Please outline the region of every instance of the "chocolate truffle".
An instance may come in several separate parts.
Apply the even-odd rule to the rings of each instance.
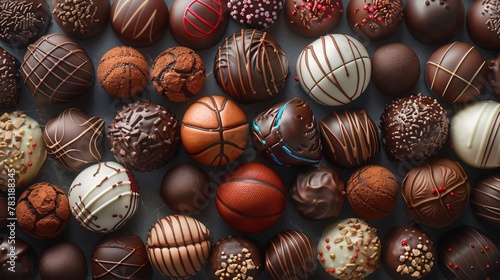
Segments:
[[[382,257],[385,271],[392,279],[399,280],[407,280],[422,279],[428,276],[436,262],[437,253],[432,239],[422,230],[415,224],[409,225],[393,227],[385,237],[382,249]]]
[[[411,35],[420,42],[430,45],[435,45],[449,40],[459,32],[464,23],[464,6],[462,0],[408,0],[405,5],[404,16],[407,27]]]
[[[171,101],[178,102],[182,102],[187,101],[200,92],[205,83],[206,77],[206,72],[204,63],[200,56],[190,48],[180,46],[169,48],[162,52],[154,61],[151,71],[151,81],[157,92]]]
[[[21,66],[21,76],[25,85],[39,104],[57,104],[69,102],[83,95],[92,86],[94,78],[94,69],[91,61],[84,49],[70,38],[65,35],[59,34],[50,34],[42,37],[34,43],[29,46],[24,56],[24,60]]]
[[[89,116],[79,109],[75,108],[71,108],[64,111],[57,117],[47,122],[43,136],[44,141],[48,154],[61,163],[68,171],[79,171],[88,164],[100,161],[104,153],[104,139],[102,131],[104,124],[104,120],[94,116]]]
[[[183,147],[192,158],[198,162],[206,165],[217,166],[223,166],[239,157],[243,152],[247,146],[248,140],[248,123],[245,113],[236,103],[231,100],[221,96],[205,96],[194,102],[186,111],[182,120],[181,131],[181,139]]]
[[[338,0],[285,0],[284,7],[284,13],[285,21],[291,30],[300,35],[305,37],[316,38],[327,33],[336,26],[340,21],[344,12],[343,8],[342,1]]]
[[[482,55],[474,46],[461,42],[455,42],[450,44],[445,45],[434,51],[427,62],[426,71],[426,79],[430,90],[438,97],[450,104],[464,103],[474,98],[479,95],[481,90],[488,82],[488,69],[485,61]]]
[[[240,102],[249,103],[260,101],[278,93],[283,89],[286,80],[289,74],[288,57],[276,40],[268,33],[252,29],[242,29],[226,39],[224,43],[219,47],[215,57],[213,73],[218,84],[225,93]]]
[[[375,124],[364,109],[347,109],[340,111],[335,111],[319,122],[321,134],[321,141],[323,145],[323,153],[329,162],[339,167],[348,168],[358,166],[366,163],[374,157],[379,152],[379,138],[377,129]]]
[[[402,0],[350,0],[347,9],[347,20],[349,25],[354,32],[361,37],[370,41],[379,41],[388,38],[396,32],[403,20],[403,10],[404,6]]]
[[[97,78],[100,84],[107,93],[113,97],[120,98],[130,98],[138,95],[146,88],[149,76],[149,72],[148,65],[143,55],[134,48],[125,46],[118,46],[107,51],[100,60],[97,67]]]
[[[473,1],[467,12],[466,19],[466,24],[468,35],[473,42],[480,47],[489,50],[500,50],[500,26],[497,21],[500,19],[499,8],[500,2],[497,0],[479,0],[477,1]]]
[[[379,91],[386,95],[393,96],[403,96],[411,90],[418,81],[420,74],[420,64],[419,59],[414,50],[408,46],[402,43],[391,43],[378,47],[371,60],[372,64],[372,74],[371,79]]]
[[[199,210],[205,206],[209,198],[210,191],[211,191],[209,178],[206,172],[202,169],[190,163],[183,163],[175,166],[165,173],[161,182],[160,189],[160,195],[169,207],[174,210],[180,212],[191,212]]]
[[[19,73],[20,65],[18,60],[12,55],[0,47],[0,79],[2,80],[2,84],[0,84],[0,108],[10,108],[15,106],[18,102],[19,97],[21,93],[20,72]]]
[[[125,279],[149,280],[153,272],[151,265],[149,261],[145,246],[140,237],[128,231],[118,231],[104,236],[98,243],[93,250],[91,258],[91,266],[93,279],[106,280]]]
[[[380,219],[390,214],[395,209],[399,192],[399,186],[395,175],[385,167],[377,165],[367,165],[355,171],[349,178],[347,182],[346,194],[348,202],[356,214],[365,219]]]
[[[16,207],[16,215],[18,224],[27,233],[31,236],[38,239],[44,239],[53,238],[60,234],[67,226],[71,217],[68,198],[62,189],[52,184],[44,182],[40,182],[32,185],[22,193],[18,200]]]
[[[313,273],[315,266],[315,259],[316,251],[313,239],[301,231],[293,230],[287,230],[278,233],[270,240],[267,246],[265,254],[265,272],[272,280],[283,280],[308,279]]]
[[[386,106],[381,118],[382,142],[389,157],[394,160],[401,161],[417,161],[431,157],[437,154],[446,142],[449,126],[449,120],[446,112],[436,99],[425,96],[419,94],[401,98],[395,100],[390,104]]]
[[[125,165],[129,168],[141,171],[150,171],[159,168],[168,162],[176,153],[179,142],[179,132],[180,126],[174,114],[169,110],[161,105],[145,100],[126,105],[118,112],[114,119],[108,127],[107,134],[111,150],[117,161]]]
[[[34,248],[23,240],[17,237],[11,239],[9,235],[3,234],[0,237],[0,279],[27,280],[32,280],[36,277],[38,270],[39,258]],[[14,255],[14,266],[10,261],[10,256]],[[15,246],[11,246],[13,241],[15,242]],[[16,271],[12,272],[9,268],[12,268]],[[15,249],[10,251],[14,247]]]
[[[420,165],[412,168],[405,177],[402,183],[402,194],[410,214],[415,221],[426,225],[438,228],[446,226],[455,220],[463,211],[467,207],[469,202],[470,186],[467,176],[460,164],[454,161],[443,158],[437,158]]]
[[[381,243],[376,228],[370,226],[364,220],[356,218],[347,218],[331,224],[325,228],[318,243],[318,259],[325,270],[325,273],[330,275],[338,279],[363,279],[376,270],[380,265],[380,255]]]
[[[175,0],[171,8],[169,20],[169,24],[172,35],[177,42],[187,47],[195,49],[207,49],[213,46],[221,40],[227,28],[229,20],[227,5],[227,0],[221,0],[217,1],[209,0]]]
[[[500,267],[500,250],[488,237],[472,227],[468,226],[460,226],[460,227],[450,230],[441,235],[439,240],[438,253],[439,266],[443,275],[449,280],[460,279],[469,279],[473,280],[490,279],[490,276]]]
[[[261,254],[257,244],[245,238],[229,236],[229,237],[220,239],[212,248],[209,261],[210,265],[207,267],[209,279],[216,280],[228,280],[259,279],[263,267]]]
[[[368,53],[363,45],[357,40],[347,35],[341,34],[328,34],[317,39],[303,49],[297,61],[296,66],[297,78],[304,91],[315,101],[322,105],[335,106],[344,105],[358,98],[364,91],[369,83],[371,75],[371,62]]]
[[[500,96],[500,55],[499,55],[495,58],[491,59],[487,62],[489,70],[489,82],[493,89],[493,92],[498,96]]]
[[[322,220],[336,217],[340,212],[344,203],[345,187],[344,183],[337,172],[332,169],[322,165],[318,165],[305,169],[299,170],[290,188],[291,198],[296,210],[305,218],[311,220]]]
[[[497,175],[489,175],[479,180],[472,189],[471,193],[470,202],[473,207],[473,211],[477,218],[482,222],[488,226],[492,226],[497,228],[500,227],[500,177]]]
[[[0,3],[0,40],[13,47],[19,48],[23,48],[34,42],[46,33],[51,19],[49,7],[45,0],[2,0]]]
[[[252,125],[252,140],[254,148],[261,153],[266,160],[272,164],[290,166],[299,166],[316,164],[321,160],[322,154],[318,128],[312,111],[306,102],[299,98],[292,98],[274,105],[268,109],[259,113],[254,117]]]
[[[87,264],[85,256],[79,247],[72,243],[63,241],[50,246],[40,255],[39,273],[42,280],[65,280],[69,279],[76,280],[85,280],[87,275]]]
[[[70,36],[80,39],[88,39],[94,37],[103,31],[107,25],[109,17],[110,5],[108,0],[51,0],[52,6],[52,13],[54,20],[64,32]]]
[[[462,109],[455,114],[451,122],[450,132],[450,136],[454,151],[462,161],[471,166],[477,168],[495,168],[500,166],[500,135],[498,131],[500,127],[500,104],[493,101],[478,101]]]
[[[247,28],[254,29],[264,29],[270,27],[277,19],[283,5],[283,0],[227,0],[227,6],[230,11],[230,14],[234,20]]]
[[[209,229],[202,223],[196,219],[189,216],[179,215],[170,215],[162,218],[152,226],[149,231],[146,246],[149,259],[151,263],[154,267],[163,277],[171,279],[186,279],[196,274],[202,267],[204,263],[208,260],[211,246],[211,237]]]
[[[134,214],[138,206],[139,200],[139,189],[135,180],[125,167],[115,162],[102,162],[88,167],[79,173],[73,181],[69,190],[68,194],[71,212],[80,225],[89,230],[101,233],[106,233],[114,231],[123,226]]]
[[[0,192],[0,231],[1,231],[6,228],[8,223],[9,223],[7,219],[10,217],[8,210],[8,197],[2,192]],[[14,196],[10,196],[13,198],[11,200],[16,198]]]
[[[33,119],[21,111],[15,111],[11,113],[4,113],[0,118],[0,190],[6,191],[9,184],[14,178],[16,187],[24,187],[28,185],[35,179],[46,160],[47,153],[43,141],[42,131],[38,123]]]
[[[128,0],[113,0],[110,13],[111,26],[116,35],[124,43],[136,47],[145,47],[150,46],[158,41],[163,35],[167,29],[168,23],[168,8],[166,4],[163,0],[146,0],[142,1]]]

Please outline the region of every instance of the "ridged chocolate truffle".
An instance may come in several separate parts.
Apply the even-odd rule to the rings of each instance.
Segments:
[[[292,201],[297,211],[305,218],[311,220],[321,220],[336,217],[340,212],[344,204],[345,186],[343,181],[337,172],[330,168],[322,165],[318,166],[314,166],[304,170],[304,169],[299,170],[290,188]]]
[[[342,1],[338,0],[284,0],[284,12],[285,21],[290,29],[301,36],[313,38],[324,35],[334,28],[340,21],[344,12],[343,8]]]
[[[19,68],[20,70],[20,64],[18,60],[12,55],[0,47],[0,77],[2,81],[0,85],[0,108],[10,108],[15,106],[18,102],[19,97],[21,93],[21,84]]]
[[[283,6],[283,0],[227,0],[227,6],[230,11],[230,14],[235,21],[247,28],[254,29],[264,29],[269,27],[276,22]]]
[[[419,94],[394,100],[391,104],[387,105],[381,117],[382,143],[385,147],[387,153],[391,159],[399,161],[417,161],[431,157],[438,153],[445,143],[447,138],[449,127],[449,120],[446,112],[436,99]]]
[[[75,280],[85,280],[87,275],[87,262],[84,254],[80,248],[72,243],[63,241],[49,246],[40,256],[39,273],[42,280],[66,280],[70,279]]]
[[[322,156],[321,146],[319,132],[313,112],[305,101],[299,98],[292,98],[274,105],[266,110],[259,113],[254,117],[252,125],[252,141],[256,150],[260,152],[267,161],[274,165],[296,166],[311,165],[319,162]]]
[[[343,110],[334,111],[328,116],[319,122],[323,152],[327,160],[331,163],[339,167],[344,168],[359,166],[366,163],[374,157],[379,152],[379,138],[377,128],[375,124],[364,109],[345,109]]]
[[[406,202],[408,210],[415,222],[438,228],[446,226],[453,222],[463,211],[469,205],[470,185],[466,174],[460,164],[454,161],[443,158],[438,158],[427,162],[410,170],[402,182],[402,193],[403,197]]]
[[[18,237],[11,239],[9,235],[5,234],[0,234],[0,279],[17,280],[34,280],[38,272],[39,258],[34,248],[23,240]],[[9,263],[11,254],[15,256],[14,263],[15,264]],[[14,267],[15,273],[8,269]],[[11,249],[12,247],[15,247],[12,253]],[[15,246],[12,246],[13,242],[15,242]]]
[[[106,27],[108,22],[110,9],[109,0],[51,0],[52,6],[52,13],[54,20],[64,32],[70,36],[80,39],[88,39],[94,37],[103,31]]]
[[[471,40],[480,47],[488,50],[497,51],[500,49],[500,26],[498,22],[500,15],[499,7],[500,3],[498,0],[480,0],[476,1],[473,1],[467,12],[466,21],[467,32]]]
[[[492,226],[497,228],[500,227],[500,177],[497,175],[489,175],[479,180],[472,189],[471,194],[470,200],[474,213],[479,220],[484,223],[488,226]]]
[[[126,167],[140,171],[150,171],[158,168],[162,166],[172,158],[176,152],[180,139],[179,133],[180,125],[174,114],[161,105],[147,101],[136,101],[136,102],[125,106],[117,112],[116,117],[108,127],[107,133],[111,150],[117,161],[127,166]]]

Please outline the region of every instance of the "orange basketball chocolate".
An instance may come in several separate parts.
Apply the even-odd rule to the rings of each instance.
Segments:
[[[236,103],[222,96],[206,96],[199,99],[188,108],[182,120],[181,133],[181,140],[185,149],[193,159],[205,165],[218,166],[223,166],[239,157],[247,146],[248,140],[248,122],[244,112]]]
[[[219,214],[225,222],[238,231],[246,233],[254,233],[262,231],[274,225],[280,218],[285,210],[286,202],[286,190],[282,180],[271,168],[259,163],[244,163],[235,170],[227,175],[217,189],[216,204]]]

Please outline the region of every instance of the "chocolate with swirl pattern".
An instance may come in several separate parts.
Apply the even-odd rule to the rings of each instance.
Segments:
[[[477,218],[485,224],[491,226],[499,228],[500,226],[500,176],[496,175],[490,175],[485,177],[478,181],[472,189],[470,201],[473,209],[473,211]]]

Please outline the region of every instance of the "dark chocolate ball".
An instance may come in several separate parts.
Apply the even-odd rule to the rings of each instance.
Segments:
[[[372,64],[372,74],[371,78],[376,87],[384,94],[391,96],[402,96],[408,93],[418,81],[420,74],[420,63],[418,57],[412,48],[402,43],[390,43],[380,46],[375,52],[371,60]]]
[[[500,177],[496,175],[489,175],[479,180],[472,189],[471,193],[470,202],[473,207],[473,211],[477,218],[482,222],[489,226],[500,227]]]
[[[11,108],[15,106],[18,102],[19,97],[21,93],[20,68],[20,64],[18,60],[12,55],[0,47],[0,77],[2,78],[2,82],[0,85],[0,108]]]
[[[179,212],[190,212],[198,210],[204,207],[209,199],[210,189],[209,178],[205,171],[198,167],[190,163],[183,163],[175,166],[166,172],[162,180],[160,188],[160,195],[170,208]]]
[[[319,36],[324,35],[334,28],[340,21],[344,12],[343,8],[342,1],[338,0],[330,0],[326,1],[318,0],[285,0],[284,5],[284,14],[285,20],[291,30],[300,35],[305,37],[316,38]]]
[[[3,234],[0,237],[0,279],[17,280],[32,280],[36,277],[38,270],[39,259],[37,254],[33,247],[20,238],[16,237],[11,240],[9,235]],[[14,263],[9,263],[11,255],[15,258]],[[13,273],[11,269],[16,270]],[[13,242],[15,242],[15,246],[13,246]]]
[[[489,50],[500,50],[500,25],[498,24],[499,16],[499,10],[500,0],[476,0],[478,1],[473,1],[468,10],[466,17],[466,26],[469,37],[475,44],[482,48]]]
[[[235,21],[247,28],[256,29],[264,29],[270,27],[277,19],[283,5],[283,0],[227,0],[227,6],[230,10],[230,14]]]
[[[70,279],[75,280],[82,280],[86,279],[87,273],[87,264],[85,256],[79,247],[72,243],[63,241],[49,246],[41,255],[40,259],[39,270],[40,276],[42,280],[66,280]]]
[[[495,58],[491,58],[493,59],[488,60],[489,76],[489,82],[493,89],[493,92],[498,96],[500,96],[500,55],[499,55]]]
[[[64,32],[70,36],[80,39],[88,39],[94,37],[103,31],[106,27],[109,19],[110,7],[109,0],[51,0],[52,6],[52,13],[54,20]]]

